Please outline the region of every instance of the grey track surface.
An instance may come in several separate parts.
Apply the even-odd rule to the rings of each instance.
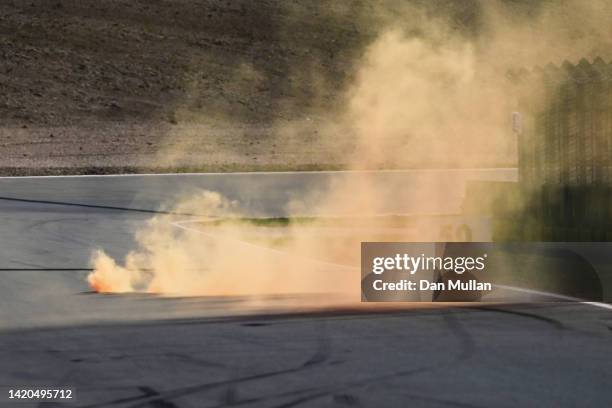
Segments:
[[[340,173],[201,175],[0,179],[0,312],[0,381],[2,406],[62,406],[39,404],[12,404],[6,400],[6,387],[45,385],[73,387],[77,397],[72,406],[104,407],[325,406],[430,406],[434,407],[607,406],[612,398],[612,312],[592,305],[567,303],[468,307],[376,309],[350,308],[313,312],[287,307],[282,299],[270,299],[271,310],[243,312],[239,298],[194,298],[172,299],[138,295],[99,295],[89,293],[84,278],[91,250],[100,246],[119,259],[133,246],[132,232],[156,210],[180,197],[203,188],[217,190],[241,202],[247,214],[282,215],[287,200],[303,197],[304,191],[322,189],[331,181],[344,177],[364,177],[400,186],[421,185],[410,171],[383,173]],[[456,199],[430,211],[456,211],[464,178],[476,177],[505,180],[515,178],[513,170],[474,174],[435,173],[436,187],[453,186]],[[417,210],[409,200],[391,200],[388,212],[409,212]]]

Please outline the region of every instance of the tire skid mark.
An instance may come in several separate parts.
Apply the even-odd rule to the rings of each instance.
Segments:
[[[558,330],[562,331],[568,328],[559,320],[533,313],[511,309],[505,309],[497,307],[489,306],[476,306],[475,309],[484,311],[488,311],[496,313],[502,313],[531,319],[548,324]]]
[[[62,201],[58,201],[38,199],[29,199],[16,197],[0,196],[1,201],[17,202],[37,204],[41,204],[58,206],[77,207],[99,209],[118,211],[123,211],[144,213],[157,214],[177,215],[184,216],[198,216],[198,214],[186,213],[182,213],[170,211],[148,209],[128,207],[105,205],[91,204]]]
[[[398,371],[362,380],[350,382],[340,386],[326,387],[321,388],[313,394],[309,396],[303,396],[293,401],[279,405],[278,407],[287,407],[296,406],[308,401],[328,396],[357,387],[362,387],[374,383],[391,379],[396,379],[400,377],[407,377],[433,371],[438,370],[464,360],[472,355],[473,351],[473,341],[469,336],[467,341],[462,335],[462,341],[464,345],[461,352],[454,358],[440,363],[421,367],[417,367],[402,371]],[[299,367],[276,372],[244,377],[233,380],[224,381],[218,383],[206,384],[168,392],[163,394],[160,398],[170,399],[199,392],[229,384],[235,385],[249,381],[296,373],[310,368],[317,367],[327,361],[328,347],[325,343],[320,343],[313,356],[306,363]],[[141,408],[147,406],[151,400],[141,401],[133,405],[129,405],[129,408]],[[452,325],[454,330],[461,329],[459,322],[455,321]],[[267,396],[267,399],[280,397],[280,395]],[[474,407],[471,405],[467,405],[455,404],[458,406],[469,407]],[[234,402],[235,406],[240,402]],[[96,407],[104,405],[96,405]]]
[[[158,400],[175,398],[207,390],[230,385],[234,385],[250,381],[273,377],[275,376],[295,373],[301,371],[305,368],[303,364],[299,366],[287,369],[245,376],[211,383],[207,383],[180,388],[162,393],[158,396],[154,397],[146,396],[137,396],[124,398],[106,402],[80,406],[80,408],[94,408],[111,406],[140,401],[134,405],[130,405],[131,408],[143,407],[149,405],[153,402]],[[309,368],[317,365],[321,363],[316,363],[305,367]]]

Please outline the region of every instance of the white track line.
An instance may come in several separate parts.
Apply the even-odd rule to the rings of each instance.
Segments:
[[[600,302],[586,301],[583,299],[568,296],[564,295],[522,288],[504,285],[496,284],[492,286],[502,289],[511,290],[524,293],[555,298],[561,300],[569,301],[578,303],[585,304],[604,309],[608,310],[612,310],[612,305]]]

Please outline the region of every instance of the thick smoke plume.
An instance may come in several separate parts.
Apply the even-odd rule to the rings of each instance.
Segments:
[[[337,149],[349,168],[422,167],[483,167],[516,164],[516,141],[510,127],[510,113],[520,108],[518,101],[528,99],[537,106],[540,90],[532,85],[524,90],[510,73],[521,68],[597,56],[609,57],[612,29],[605,17],[610,15],[611,7],[604,2],[504,2],[485,1],[476,4],[478,20],[477,30],[460,30],[455,23],[422,7],[406,6],[388,13],[379,9],[379,34],[365,50],[355,70],[353,85],[341,93],[342,113],[329,118],[311,148]],[[367,225],[347,228],[343,232],[320,225],[288,224],[279,239],[270,239],[273,229],[238,222],[206,227],[202,223],[176,224],[173,216],[157,216],[137,233],[138,248],[131,252],[121,265],[100,250],[92,258],[94,270],[87,280],[99,292],[122,292],[141,291],[166,294],[203,295],[339,292],[359,298],[358,242],[370,240],[428,240],[426,225],[419,237],[404,236],[400,228]],[[356,216],[385,212],[385,202],[379,198],[393,195],[395,187],[352,179],[333,183],[325,193],[312,193],[308,207],[310,213]],[[229,202],[217,193],[206,192],[179,204],[180,208],[230,218],[240,217],[239,204]],[[433,203],[449,199],[444,191],[433,191],[425,186],[409,186],[420,193],[415,199]],[[306,208],[301,197],[291,203],[290,214],[299,215]],[[173,163],[188,152],[176,146],[167,155]],[[354,140],[350,147],[336,142],[337,136],[350,134]],[[284,124],[276,128],[277,143],[283,143],[282,133],[292,127]],[[250,76],[260,81],[256,73],[247,70]],[[385,236],[380,230],[393,230]]]
[[[239,221],[207,228],[206,220],[185,224],[177,223],[173,216],[161,215],[150,220],[136,236],[139,247],[127,255],[124,265],[119,265],[102,251],[96,251],[92,260],[95,271],[88,276],[89,284],[98,292],[125,292],[140,291],[152,293],[183,295],[243,295],[334,292],[347,293],[358,293],[358,284],[351,283],[354,269],[308,257],[314,253],[323,254],[322,247],[313,247],[317,241],[315,234],[302,241],[308,233],[293,233],[293,227],[288,227],[284,235],[285,242],[275,248],[256,242],[269,237],[265,227],[259,229]],[[174,211],[178,212],[207,213],[236,220],[234,211],[235,203],[228,202],[216,192],[204,192],[198,196],[181,203]]]

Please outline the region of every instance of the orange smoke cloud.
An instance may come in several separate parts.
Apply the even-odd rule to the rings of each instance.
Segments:
[[[118,266],[113,259],[108,256],[102,251],[98,250],[93,254],[92,262],[95,267],[94,271],[87,276],[87,280],[92,289],[97,292],[104,293],[121,293],[135,291],[131,281],[131,275],[130,271]]]
[[[237,221],[215,227],[195,219],[186,228],[171,215],[160,215],[148,221],[146,225],[136,233],[138,247],[127,255],[123,266],[119,265],[101,250],[96,252],[92,258],[93,271],[87,278],[91,287],[98,292],[140,292],[181,295],[258,295],[296,293],[345,293],[358,294],[359,272],[357,268],[327,263],[315,258],[324,255],[320,247],[313,245],[320,240],[311,233],[305,233],[300,227],[275,228],[257,227]],[[192,212],[214,214],[237,220],[233,213],[235,204],[229,202],[217,193],[204,192],[199,195],[183,202],[176,208],[177,212]],[[280,231],[283,243],[274,245]]]
[[[447,22],[427,18],[424,13],[408,13],[408,19],[419,34],[414,36],[404,27],[387,27],[365,51],[361,64],[355,71],[354,82],[346,94],[346,108],[343,117],[331,118],[325,143],[334,144],[334,134],[355,134],[353,150],[345,156],[350,168],[420,166],[475,167],[515,162],[516,143],[509,128],[509,114],[516,109],[516,87],[507,76],[508,68],[543,64],[566,55],[571,57],[606,37],[610,28],[581,2],[570,0],[564,8],[545,10],[538,19],[511,18],[501,2],[487,2],[485,32],[481,39],[449,33]],[[418,237],[409,237],[395,225],[384,235],[377,226],[350,227],[340,230],[323,226],[292,224],[281,230],[242,224],[209,227],[203,224],[187,229],[177,227],[173,216],[157,216],[136,233],[137,248],[128,254],[122,266],[100,250],[92,258],[93,271],[87,279],[94,290],[102,292],[143,292],[188,295],[210,295],[338,292],[359,298],[359,242],[392,236],[394,240],[429,240],[427,225]],[[299,214],[301,209],[313,213],[359,216],[382,213],[388,200],[395,199],[407,186],[372,184],[366,180],[341,179],[327,191],[314,193],[307,204],[302,197],[290,202],[290,214]],[[204,192],[179,204],[175,212],[207,214],[231,218],[241,216],[236,204],[213,192]],[[566,24],[558,15],[582,16],[603,30],[590,30],[598,35],[565,33]],[[426,179],[421,184],[408,186],[413,193],[407,199],[437,202],[448,200],[447,191],[431,191]],[[167,155],[173,160],[190,153],[185,148]],[[550,27],[549,32],[541,32],[541,27]],[[530,88],[529,93],[537,95],[537,89]]]

